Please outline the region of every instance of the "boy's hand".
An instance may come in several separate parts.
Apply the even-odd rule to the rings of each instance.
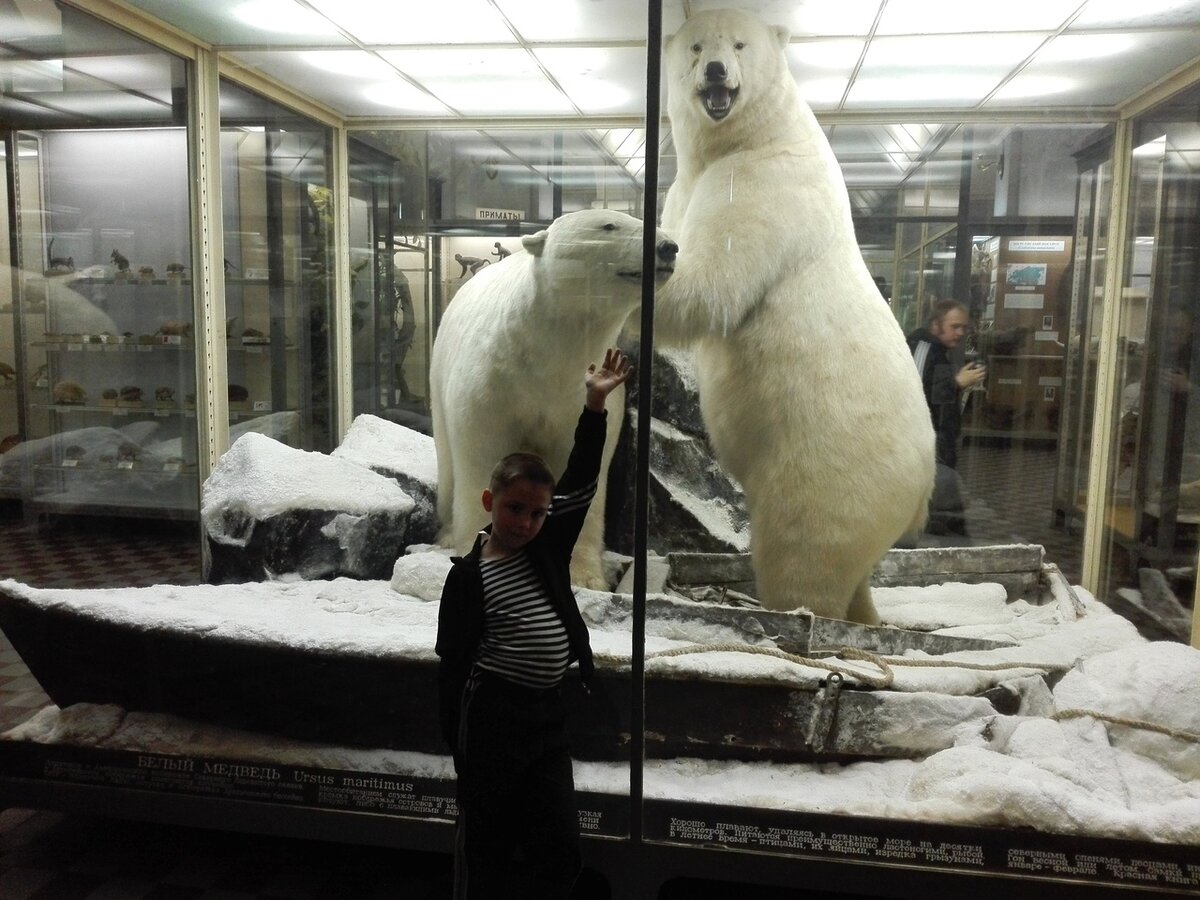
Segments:
[[[594,363],[589,365],[585,382],[586,390],[585,406],[595,412],[604,412],[606,399],[609,394],[632,375],[633,368],[628,359],[619,349],[609,348],[606,352],[603,364],[598,368]]]

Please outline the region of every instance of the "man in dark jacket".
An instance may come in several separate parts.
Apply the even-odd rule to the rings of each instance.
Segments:
[[[965,513],[959,476],[956,471],[958,442],[961,428],[961,392],[981,382],[986,376],[986,368],[973,362],[957,370],[950,354],[963,339],[969,320],[967,311],[963,304],[953,300],[944,300],[934,305],[927,328],[915,330],[906,338],[921,377],[936,437],[936,479],[927,529],[929,533],[967,535]]]
[[[601,367],[588,366],[585,402],[565,472],[557,483],[541,458],[524,452],[502,458],[481,501],[492,519],[465,557],[455,559],[443,589],[436,642],[442,733],[453,752],[457,779],[458,820],[455,851],[455,898],[567,898],[581,867],[578,819],[560,683],[569,664],[577,663],[585,686],[594,671],[588,633],[570,585],[570,557],[596,489],[606,435],[606,397],[633,371],[619,350],[610,349]],[[514,868],[513,855],[520,845],[525,865]]]
[[[986,368],[972,361],[958,370],[949,356],[963,339],[969,320],[965,305],[953,300],[942,300],[934,306],[927,328],[915,330],[906,338],[921,377],[936,436],[936,456],[939,463],[955,469],[957,464],[957,447],[961,426],[961,392],[981,382],[986,376]]]

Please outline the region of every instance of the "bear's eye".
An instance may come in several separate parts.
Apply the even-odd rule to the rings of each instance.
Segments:
[[[740,41],[735,43],[735,50],[740,51],[745,48],[745,43]]]
[[[701,44],[699,43],[694,43],[690,49],[695,53],[699,53],[702,49]]]
[[[603,230],[608,231],[612,231],[616,230],[616,224],[609,222],[611,223],[607,223],[603,226]]]

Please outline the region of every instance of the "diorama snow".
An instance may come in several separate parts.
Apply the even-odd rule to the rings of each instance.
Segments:
[[[299,450],[256,433],[248,433],[237,440],[220,459],[205,483],[201,505],[201,516],[206,535],[221,543],[244,544],[248,536],[241,531],[246,522],[260,521],[296,509],[319,509],[359,515],[388,510],[405,515],[414,509],[415,501],[392,480],[354,462],[319,453]]]
[[[1064,592],[1045,606],[1007,602],[997,584],[876,589],[877,604],[886,622],[935,628],[943,633],[1011,641],[1017,646],[938,657],[945,661],[1014,665],[1001,671],[897,666],[895,691],[920,694],[936,713],[936,695],[967,694],[1042,671],[1032,665],[1071,668],[1053,690],[1036,697],[1029,715],[1004,716],[989,712],[957,728],[953,747],[921,759],[814,764],[739,763],[682,759],[646,761],[646,797],[763,808],[1033,829],[1200,845],[1200,747],[1188,740],[1086,717],[1056,722],[1049,712],[1080,708],[1200,733],[1200,652],[1178,644],[1145,642],[1127,622],[1077,588],[1084,614]],[[88,614],[120,617],[143,629],[174,625],[230,638],[371,655],[432,658],[440,586],[449,560],[442,550],[423,548],[398,560],[395,591],[388,582],[336,581],[75,591],[33,589],[8,580],[0,586],[46,606],[69,604]],[[61,711],[51,706],[3,735],[4,739],[257,760],[358,771],[452,778],[449,758],[416,753],[313,745],[272,735],[239,732],[166,715],[124,711],[116,707],[79,704]],[[720,652],[648,660],[647,672],[675,677],[813,683],[827,673],[762,655]],[[601,666],[627,666],[630,652],[629,616],[610,603],[608,594],[582,591],[579,598]],[[709,626],[649,621],[646,652],[746,639]],[[625,765],[576,762],[577,788],[622,795],[629,787]]]
[[[356,415],[341,444],[329,454],[334,458],[343,459],[371,469],[401,472],[419,481],[433,491],[437,489],[437,469],[436,454],[432,437],[369,414]]]

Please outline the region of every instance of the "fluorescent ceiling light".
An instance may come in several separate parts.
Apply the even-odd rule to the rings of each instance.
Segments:
[[[787,54],[790,62],[796,65],[821,69],[848,70],[853,69],[861,55],[864,42],[860,39],[837,39],[794,42],[787,47]]]
[[[549,48],[536,50],[535,54],[540,62],[582,111],[590,113],[643,109],[645,58],[645,50],[627,48],[615,49],[588,47],[574,48]]]
[[[322,16],[289,0],[249,0],[232,10],[234,17],[246,24],[266,32],[297,35],[321,35],[336,36],[338,32],[334,26]]]
[[[406,50],[381,50],[380,55],[409,75],[419,79],[436,78],[455,79],[475,84],[478,89],[485,91],[494,90],[492,84],[495,80],[541,73],[526,51],[518,49],[484,49],[432,48]],[[500,107],[512,98],[496,95]]]
[[[939,100],[977,100],[987,95],[995,86],[997,79],[993,77],[962,75],[952,77],[944,75],[897,75],[889,77],[873,77],[856,79],[849,98],[856,103],[905,101],[914,104]]]
[[[381,3],[377,0],[308,0],[322,13],[365,44],[386,44],[409,45],[433,44],[495,43],[514,44],[515,38],[494,6],[486,0],[437,0],[428,3],[406,2]]]
[[[397,77],[393,81],[375,83],[362,88],[362,95],[373,104],[383,107],[416,113],[443,115],[448,113],[446,106],[437,99]]]
[[[1038,52],[1036,59],[1037,63],[1048,62],[1071,62],[1108,57],[1127,52],[1138,45],[1134,36],[1129,34],[1067,34],[1057,37]]]
[[[1194,0],[1141,0],[1133,5],[1127,0],[1090,0],[1078,19],[1072,25],[1077,27],[1081,25],[1123,27],[1157,17],[1169,18],[1171,13],[1178,12],[1186,17],[1190,7],[1194,5]]]
[[[1006,28],[1018,27],[1024,30],[1050,30],[1058,28],[1079,6],[1079,0],[1007,0],[1001,8],[990,4],[958,0],[888,0],[877,34],[937,34],[960,33],[971,35]]]
[[[803,79],[798,81],[798,88],[803,99],[808,103],[815,106],[827,106],[839,103],[846,89],[848,78],[829,78]]]
[[[1042,97],[1066,92],[1078,86],[1074,79],[1058,76],[1024,75],[1019,75],[999,90],[995,95],[995,99],[1014,99]]]
[[[927,72],[931,69],[941,70],[953,68],[977,69],[984,66],[1006,66],[1021,62],[1035,50],[1046,36],[1037,34],[972,34],[968,35],[940,35],[909,37],[877,38],[870,43],[863,67],[880,68],[884,67]]]
[[[338,50],[334,51],[309,51],[301,54],[301,58],[308,64],[319,69],[341,75],[360,78],[386,78],[395,76],[395,70],[380,58],[364,51],[356,50]]]

